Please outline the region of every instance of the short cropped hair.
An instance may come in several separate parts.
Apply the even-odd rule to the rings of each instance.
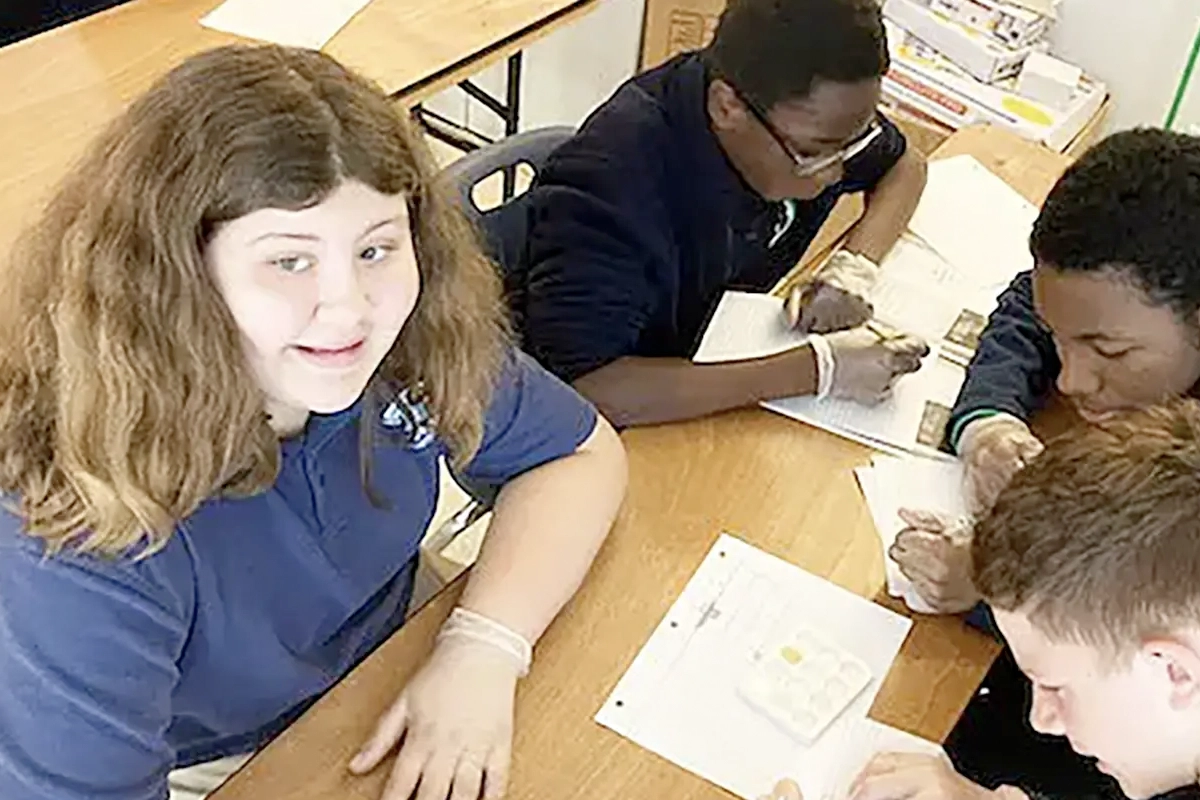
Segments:
[[[1200,138],[1164,130],[1146,128],[1116,133],[1095,145],[1064,173],[1049,195],[1035,223],[1030,247],[1037,262],[1063,272],[1110,272],[1130,280],[1154,303],[1171,307],[1182,317],[1192,317],[1200,307]]]
[[[883,76],[889,68],[889,54],[878,0],[731,0],[719,21],[713,39],[703,55],[712,76],[726,81],[760,107],[768,110],[778,103],[807,97],[818,81],[853,83]]]
[[[1091,644],[1115,654],[1128,653],[1144,639],[1200,624],[1200,403],[1182,399],[1168,405],[1146,408],[1054,439],[1033,463],[1017,474],[976,529],[971,549],[974,584],[993,608],[1027,614],[1033,624],[1053,639]]]

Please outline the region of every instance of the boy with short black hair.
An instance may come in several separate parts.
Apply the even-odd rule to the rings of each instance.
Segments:
[[[884,341],[858,326],[870,316],[869,292],[880,262],[905,228],[925,184],[925,161],[876,109],[889,56],[877,0],[731,0],[706,51],[685,54],[626,83],[550,158],[524,201],[530,210],[526,258],[510,268],[510,294],[524,346],[552,371],[569,382],[620,426],[686,419],[784,396],[818,393],[873,403],[887,396],[895,379],[918,368],[927,347],[912,336]],[[842,194],[864,193],[867,209],[832,260],[790,307],[800,329],[830,334],[776,356],[728,364],[694,365],[690,360],[717,300],[729,287],[767,292],[796,265]]]

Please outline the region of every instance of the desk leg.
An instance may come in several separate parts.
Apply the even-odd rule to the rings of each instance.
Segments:
[[[520,99],[523,59],[522,52],[518,51],[509,57],[507,65],[506,94],[505,135],[510,136],[518,132],[520,119]],[[516,165],[511,165],[504,170],[503,181],[503,199],[507,201],[513,197],[515,190]]]
[[[469,153],[493,143],[493,141],[462,125],[417,103],[412,110],[413,117],[426,134],[463,153]]]
[[[468,79],[457,84],[466,94],[504,121],[505,136],[511,136],[520,130],[520,96],[523,65],[523,53],[519,51],[508,57],[504,101],[499,100]],[[428,134],[466,153],[494,143],[488,138],[419,105],[414,108],[414,115]],[[516,165],[503,169],[503,200],[511,199],[515,192]]]

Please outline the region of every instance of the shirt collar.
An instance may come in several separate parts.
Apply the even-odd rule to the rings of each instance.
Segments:
[[[336,435],[343,431],[361,416],[364,401],[361,396],[353,405],[341,411],[331,414],[322,414],[310,413],[302,431],[296,435],[281,440],[281,452],[285,458],[302,454],[314,456],[320,453]]]
[[[436,430],[431,412],[421,396],[422,391],[405,388],[387,400],[380,399],[373,404],[377,424],[385,432],[411,450],[421,450],[433,443],[436,438]],[[298,435],[282,441],[284,456],[301,452],[315,456],[349,426],[361,418],[366,404],[364,396],[360,396],[349,408],[332,414],[310,414],[303,431]],[[368,387],[369,392],[379,390]]]

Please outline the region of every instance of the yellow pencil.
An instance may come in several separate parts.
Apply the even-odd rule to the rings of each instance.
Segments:
[[[864,323],[864,327],[875,335],[882,342],[889,341],[903,337],[902,333],[874,319]]]

